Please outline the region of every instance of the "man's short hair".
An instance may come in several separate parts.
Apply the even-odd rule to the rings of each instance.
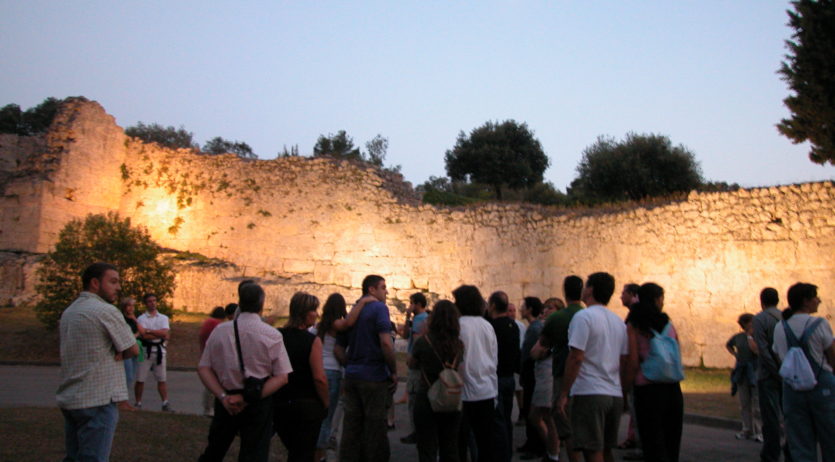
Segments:
[[[212,311],[210,317],[212,318],[219,319],[223,319],[226,317],[226,313],[224,308],[220,306],[216,306]]]
[[[418,293],[413,293],[409,298],[411,303],[422,306],[424,308],[428,307],[427,306],[427,300],[424,294],[423,293],[417,292]]]
[[[509,303],[508,298],[506,293],[502,291],[496,291],[491,294],[488,299],[488,305],[492,305],[495,312],[499,314],[506,313],[509,307]]]
[[[565,297],[570,301],[576,301],[580,300],[582,296],[583,284],[583,280],[578,276],[574,275],[570,275],[565,278],[563,284],[563,289]]]
[[[253,282],[254,283],[244,284],[239,289],[239,304],[241,312],[259,313],[263,307],[265,292],[261,286]]]
[[[225,310],[226,317],[229,318],[233,317],[236,311],[238,310],[239,306],[237,303],[230,303],[226,305]]]
[[[240,281],[238,285],[238,294],[240,298],[241,292],[241,288],[246,285],[255,283],[257,282],[253,279],[245,279],[241,281]]]
[[[634,296],[637,296],[640,289],[640,285],[633,283],[629,283],[624,286],[624,290],[628,293]]]
[[[752,314],[748,313],[743,313],[745,314],[740,315],[737,322],[738,322],[739,326],[744,329],[749,323],[751,323],[754,317]]]
[[[147,303],[147,300],[152,297],[157,298],[158,298],[156,294],[152,293],[146,293],[142,298],[143,303]]]
[[[599,272],[589,275],[586,283],[587,287],[591,287],[593,295],[596,301],[604,305],[608,304],[614,291],[615,285],[614,277],[610,274],[605,272]]]
[[[530,296],[528,297],[524,297],[524,304],[527,309],[530,310],[532,316],[535,318],[539,316],[542,313],[544,306],[541,300],[537,297]]]
[[[103,262],[97,262],[87,267],[82,274],[81,278],[82,280],[82,286],[85,290],[90,288],[90,284],[93,279],[97,279],[101,280],[105,273],[110,270],[118,272],[117,268],[111,264]]]
[[[779,296],[778,292],[775,288],[767,287],[761,290],[760,299],[762,306],[766,307],[770,307],[777,306],[779,302]]]
[[[455,302],[462,316],[483,316],[484,312],[485,302],[478,288],[472,285],[462,285],[452,292]]]
[[[362,295],[366,295],[369,293],[369,289],[373,287],[377,287],[380,281],[386,280],[381,276],[377,275],[368,275],[363,279],[362,284]]]

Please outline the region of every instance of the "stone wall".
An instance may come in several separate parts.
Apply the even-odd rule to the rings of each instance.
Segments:
[[[762,286],[776,286],[781,293],[799,279],[821,286],[821,314],[831,318],[835,283],[835,189],[831,182],[753,189],[727,193],[692,193],[681,201],[630,206],[614,210],[569,210],[514,204],[492,204],[460,209],[418,205],[406,185],[367,166],[339,161],[295,157],[264,161],[245,161],[233,156],[202,156],[186,150],[173,151],[128,138],[98,104],[76,99],[63,108],[48,135],[40,139],[0,138],[0,165],[3,169],[0,245],[1,250],[37,254],[48,251],[66,220],[112,209],[147,227],[152,237],[164,247],[226,261],[226,265],[179,264],[174,305],[194,312],[233,300],[237,283],[242,277],[260,277],[268,291],[268,309],[282,314],[294,290],[308,290],[323,299],[336,290],[351,299],[359,295],[360,281],[368,273],[385,275],[396,316],[412,291],[426,291],[431,298],[446,297],[461,283],[477,284],[485,292],[502,289],[516,302],[524,295],[561,296],[561,280],[567,275],[606,270],[615,275],[617,283],[655,281],[667,289],[666,306],[680,333],[686,363],[729,366],[731,358],[724,350],[724,341],[737,330],[735,320],[740,313],[759,311],[757,295]],[[15,286],[0,286],[0,295],[9,300],[20,286],[31,289],[31,270],[3,270],[21,276]],[[626,313],[615,296],[611,304],[620,315]],[[6,267],[33,259],[8,258]]]

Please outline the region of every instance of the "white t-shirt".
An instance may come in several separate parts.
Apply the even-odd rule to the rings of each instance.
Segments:
[[[824,319],[818,326],[816,330],[810,334],[807,344],[809,353],[812,357],[819,365],[823,364],[823,370],[832,371],[831,367],[825,359],[823,351],[831,346],[833,342],[833,336],[832,329],[828,322]],[[790,328],[799,341],[807,325],[811,325],[816,319],[805,313],[796,313],[787,322]],[[774,331],[774,336],[772,349],[783,360],[788,350],[788,344],[782,321],[776,324]],[[813,372],[817,373],[817,368],[813,366]]]
[[[463,379],[462,401],[479,401],[498,397],[498,381],[497,372],[498,350],[497,341],[494,329],[484,318],[476,316],[461,316],[460,321],[460,338],[464,345],[464,353],[459,370]]]
[[[628,354],[628,344],[626,327],[622,319],[602,305],[593,305],[577,312],[572,319],[568,329],[569,339],[569,346],[584,351],[584,359],[577,377],[571,389],[570,395],[593,395],[622,396],[620,376],[620,356]]]
[[[520,344],[520,348],[522,348],[524,342],[524,338],[527,328],[527,326],[519,320],[515,318],[515,321],[519,329]]]
[[[169,324],[169,318],[165,315],[157,311],[156,315],[150,316],[147,312],[141,315],[137,319],[137,323],[147,330],[151,330],[170,329]],[[164,357],[166,354],[166,346],[164,341],[163,344],[162,351]],[[157,352],[156,347],[151,352]],[[151,343],[157,343],[160,341],[156,340]]]

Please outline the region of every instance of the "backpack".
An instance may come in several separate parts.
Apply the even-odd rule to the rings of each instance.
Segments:
[[[458,355],[453,359],[452,363],[447,363],[442,360],[430,342],[428,335],[423,336],[444,367],[440,373],[438,379],[431,383],[427,395],[431,407],[433,412],[449,412],[460,411],[462,408],[462,396],[463,380],[457,369]],[[425,371],[421,371],[425,380],[429,385],[429,381],[426,376]]]
[[[813,372],[812,365],[818,366],[819,374],[822,367],[816,363],[808,352],[808,338],[816,329],[822,318],[817,318],[810,326],[808,320],[801,337],[799,341],[786,321],[782,320],[782,325],[786,335],[788,349],[779,371],[780,375],[785,383],[794,390],[799,391],[805,391],[812,390],[817,384],[817,375]]]
[[[668,331],[671,325],[669,322],[660,333],[651,328],[653,336],[649,342],[649,354],[641,364],[641,369],[645,377],[652,382],[667,383],[677,383],[684,379],[683,367],[682,365],[679,345],[675,338],[668,335]]]

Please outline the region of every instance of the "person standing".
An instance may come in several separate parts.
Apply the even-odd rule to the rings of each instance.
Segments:
[[[273,408],[272,395],[287,383],[292,367],[286,351],[281,333],[261,320],[265,297],[264,289],[254,282],[239,286],[239,313],[235,321],[219,324],[209,337],[199,363],[198,374],[203,385],[215,396],[214,413],[209,430],[207,447],[199,458],[198,462],[222,462],[236,435],[240,435],[239,461],[256,462],[267,462],[269,455],[270,440],[273,434],[272,416]],[[263,384],[260,396],[245,402],[243,393],[245,377],[261,379]]]
[[[762,443],[760,411],[758,402],[756,369],[757,359],[750,346],[753,341],[752,330],[753,314],[745,313],[738,318],[738,323],[742,331],[731,337],[726,343],[726,348],[735,359],[735,366],[732,372],[731,380],[732,384],[732,395],[737,394],[740,405],[742,424],[742,431],[735,435],[736,439],[752,439]]]
[[[539,419],[529,415],[532,409],[532,400],[536,385],[535,372],[535,360],[530,355],[531,350],[539,338],[544,323],[541,317],[543,306],[542,302],[536,297],[525,297],[519,310],[524,320],[528,323],[520,353],[520,379],[523,389],[523,399],[520,408],[520,417],[526,420],[526,440],[517,450],[523,453],[522,458],[527,454],[541,456],[545,450],[545,442],[541,435],[541,428],[537,426]]]
[[[464,353],[460,371],[463,380],[462,397],[462,423],[459,439],[459,452],[461,461],[467,460],[468,445],[472,434],[477,452],[472,459],[481,462],[491,462],[499,459],[496,443],[501,438],[495,438],[494,429],[498,383],[497,368],[498,348],[495,330],[485,319],[485,301],[478,288],[471,285],[462,285],[452,292],[456,306],[460,313],[460,338],[464,346]]]
[[[397,385],[396,363],[392,338],[389,310],[385,303],[387,292],[385,279],[378,275],[370,275],[365,277],[362,283],[363,298],[372,300],[364,306],[349,336],[344,382],[344,422],[340,445],[340,462],[365,461],[389,461],[390,453],[386,422],[386,410],[391,398],[391,392]]]
[[[147,310],[137,320],[137,324],[143,327],[144,333],[139,337],[145,352],[145,360],[139,364],[135,390],[136,408],[142,408],[142,400],[145,381],[151,371],[157,381],[157,387],[162,403],[162,411],[170,412],[172,410],[168,400],[168,392],[166,378],[166,370],[167,342],[170,338],[170,329],[168,317],[158,311],[158,299],[156,295],[151,293],[144,295],[143,300]]]
[[[297,292],[292,296],[289,309],[290,317],[285,326],[279,329],[283,338],[293,370],[289,375],[287,384],[275,394],[273,419],[275,431],[281,439],[288,452],[287,462],[313,462],[319,431],[329,405],[328,385],[322,358],[322,343],[319,337],[307,330],[315,324],[318,317],[319,298],[304,292]]]
[[[226,319],[226,310],[222,307],[217,305],[213,310],[209,318],[205,319],[201,325],[198,335],[198,340],[200,347],[201,357],[205,347],[205,345],[211,333],[217,326]],[[213,416],[214,410],[214,397],[209,390],[204,387],[203,392],[203,415],[209,417]]]
[[[760,462],[776,462],[780,459],[782,433],[781,422],[783,417],[782,404],[782,379],[779,374],[780,361],[772,349],[775,327],[782,318],[782,314],[778,308],[779,296],[776,289],[768,287],[762,290],[760,294],[760,302],[762,311],[754,316],[753,323],[753,334],[757,357],[757,385],[762,422],[763,445],[760,454]],[[782,449],[786,462],[793,461],[786,445]]]
[[[614,292],[615,280],[609,273],[599,272],[589,276],[583,291],[583,300],[588,306],[574,315],[569,326],[569,353],[566,363],[562,387],[556,407],[564,414],[570,393],[571,397],[571,422],[573,449],[582,451],[586,462],[613,460],[611,450],[617,445],[618,427],[623,406],[621,376],[628,358],[628,343],[625,323],[606,307]]]
[[[831,327],[825,318],[810,316],[816,313],[821,302],[817,292],[817,286],[807,283],[797,283],[789,288],[787,296],[789,308],[783,311],[783,320],[775,326],[773,348],[781,360],[785,359],[788,350],[793,346],[801,346],[818,383],[811,390],[803,391],[796,390],[785,384],[783,391],[783,405],[787,443],[793,460],[797,462],[818,462],[819,448],[822,462],[835,462],[835,387],[835,377],[832,372],[835,367],[835,343]]]
[[[117,268],[107,263],[99,262],[89,266],[81,275],[83,290],[78,297],[62,314],[59,325],[60,339],[61,381],[56,393],[56,400],[64,418],[66,457],[67,461],[84,460],[105,462],[109,460],[113,437],[118,421],[117,403],[128,399],[123,359],[135,357],[138,353],[136,340],[118,309],[114,306],[120,286],[120,278]]]
[[[416,340],[424,334],[425,327],[425,323],[428,317],[427,308],[427,300],[423,293],[413,293],[410,297],[410,304],[406,311],[406,318],[403,330],[403,337],[408,338],[407,355],[407,363],[410,364],[409,357],[412,353]],[[416,390],[422,378],[419,369],[414,369],[409,366],[406,386],[406,390],[408,394],[408,401],[409,415],[412,431],[409,435],[401,438],[401,443],[406,444],[416,444],[416,437],[414,423],[414,401]]]
[[[515,389],[515,379],[514,374],[519,371],[520,347],[520,340],[519,330],[514,320],[509,315],[509,302],[506,292],[498,291],[490,295],[488,302],[487,320],[495,331],[498,349],[498,359],[496,372],[498,379],[498,413],[497,417],[498,433],[505,435],[501,445],[504,452],[499,454],[506,462],[512,458],[513,428],[511,416]]]
[[[441,412],[433,412],[428,396],[429,388],[439,377],[444,368],[458,369],[463,352],[463,344],[459,337],[460,330],[459,313],[454,304],[448,300],[440,300],[434,305],[425,335],[416,341],[409,364],[421,372],[422,378],[418,384],[414,398],[416,442],[420,462],[459,462],[458,437],[461,418],[461,411]]]

